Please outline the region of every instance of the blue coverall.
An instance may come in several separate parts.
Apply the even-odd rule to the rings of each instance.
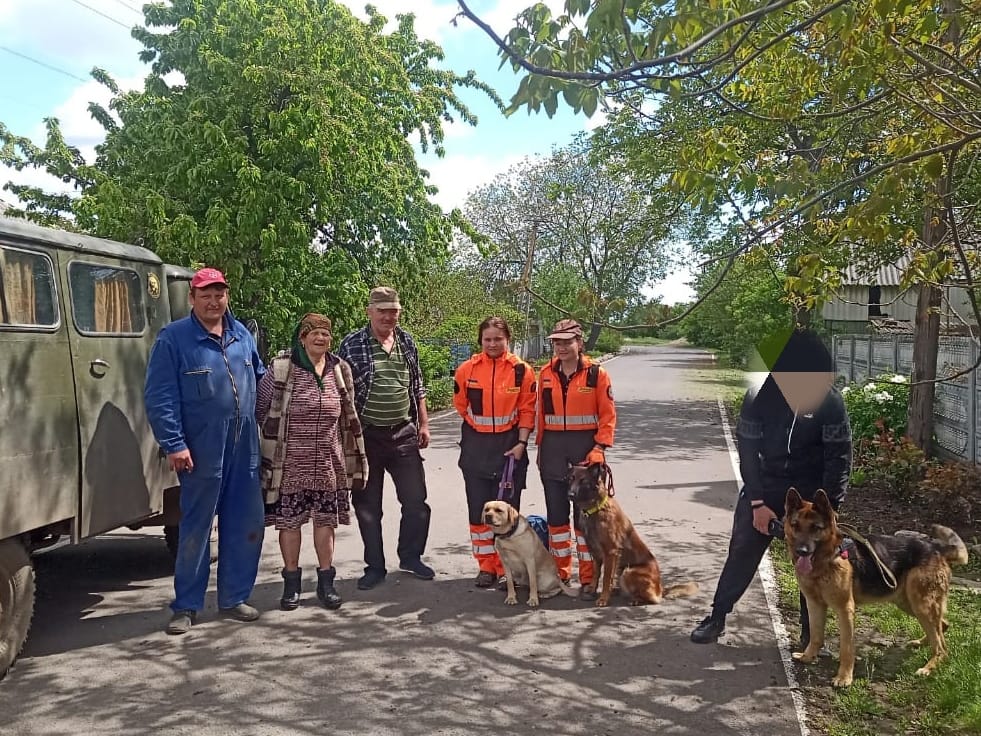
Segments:
[[[149,357],[144,395],[148,419],[158,444],[168,454],[189,448],[193,465],[191,472],[179,472],[181,518],[174,576],[175,598],[170,608],[175,611],[202,611],[210,570],[210,534],[214,515],[218,514],[219,554],[217,577],[218,604],[223,610],[247,601],[255,584],[264,532],[264,507],[259,485],[259,443],[255,413],[256,385],[265,371],[251,333],[227,311],[222,339],[210,334],[193,314],[166,326],[158,335]]]

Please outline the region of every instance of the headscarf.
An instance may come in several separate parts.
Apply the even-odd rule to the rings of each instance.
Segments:
[[[316,370],[301,342],[302,338],[315,329],[322,329],[332,332],[332,325],[330,319],[323,315],[315,313],[308,313],[301,318],[295,329],[292,341],[291,360],[295,365],[309,372],[314,376],[320,390],[324,390],[323,378]]]

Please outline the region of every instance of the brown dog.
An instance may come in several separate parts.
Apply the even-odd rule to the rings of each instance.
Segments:
[[[569,497],[573,501],[582,531],[595,562],[595,578],[588,590],[595,593],[602,568],[602,588],[596,602],[597,607],[607,606],[614,586],[614,579],[618,575],[620,587],[630,596],[631,605],[657,604],[664,598],[674,598],[692,594],[698,591],[697,583],[689,582],[663,588],[658,562],[611,493],[607,484],[607,471],[603,465],[573,466],[570,471]]]
[[[786,496],[785,533],[787,546],[795,561],[796,578],[807,603],[810,625],[810,641],[804,652],[792,654],[794,659],[806,663],[814,662],[824,643],[827,608],[835,609],[840,635],[840,659],[838,672],[831,683],[842,688],[852,683],[855,657],[854,630],[855,606],[870,602],[892,602],[902,610],[916,617],[926,636],[912,643],[918,645],[926,641],[931,646],[932,656],[925,666],[916,671],[918,675],[929,675],[946,654],[945,617],[952,565],[965,564],[968,558],[967,549],[959,536],[947,527],[935,525],[931,531],[934,538],[906,533],[889,536],[870,535],[867,541],[890,574],[883,574],[873,556],[863,544],[849,542],[839,530],[836,515],[825,492],[818,489],[813,503],[805,501],[793,487]]]

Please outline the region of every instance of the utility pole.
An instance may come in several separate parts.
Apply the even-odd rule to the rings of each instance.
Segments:
[[[532,298],[529,288],[531,284],[532,269],[537,241],[537,233],[538,221],[533,221],[528,240],[525,264],[523,269],[522,282],[524,289],[523,297],[524,301],[525,333],[524,348],[522,358],[526,360],[535,360],[539,355],[531,355],[531,342],[530,317]]]

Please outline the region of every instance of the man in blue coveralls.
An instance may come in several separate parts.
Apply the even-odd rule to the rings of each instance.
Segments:
[[[166,629],[168,634],[186,634],[202,609],[210,572],[210,534],[215,513],[218,517],[219,552],[217,586],[219,609],[239,621],[255,621],[260,612],[247,602],[255,584],[264,532],[264,508],[259,486],[259,451],[255,411],[256,385],[265,371],[252,336],[227,308],[229,287],[221,271],[204,267],[192,277],[190,293],[191,315],[168,325],[160,332],[149,357],[144,394],[148,419],[155,437],[181,482],[179,542],[174,575],[175,600],[171,604],[173,615]]]

